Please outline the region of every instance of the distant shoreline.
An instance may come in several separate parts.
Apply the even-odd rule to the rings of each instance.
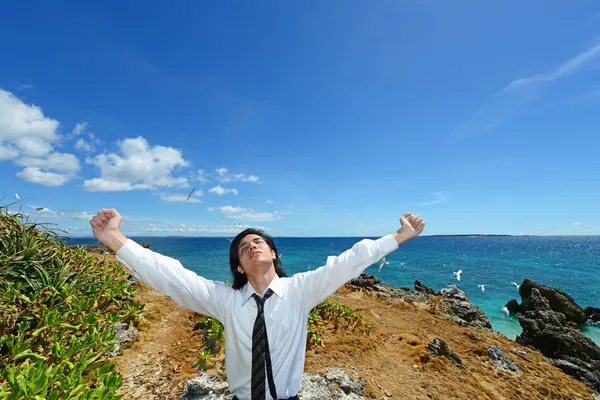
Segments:
[[[515,235],[505,234],[438,234],[434,235],[427,235],[427,237],[512,237]],[[518,235],[521,236],[532,236],[530,235]]]
[[[587,237],[600,237],[600,235],[538,235],[526,234],[522,235],[504,234],[433,234],[431,235],[422,235],[418,238],[453,237],[549,237],[564,238]],[[378,236],[272,236],[273,238],[302,239],[330,239],[351,238],[355,239],[372,238],[378,238]],[[127,236],[133,239],[140,238],[191,238],[222,239],[231,238],[235,235],[227,236],[193,236],[179,235],[159,236],[137,235]],[[94,236],[72,236],[68,239],[94,239]]]

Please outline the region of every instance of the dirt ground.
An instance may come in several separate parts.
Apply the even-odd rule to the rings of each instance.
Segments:
[[[406,303],[400,300],[382,300],[373,293],[356,291],[344,287],[334,294],[331,300],[348,306],[361,313],[374,327],[370,336],[346,333],[326,334],[324,347],[318,346],[307,351],[305,370],[309,372],[320,372],[330,367],[344,367],[348,373],[366,383],[365,390],[372,398],[408,399],[592,399],[592,390],[551,365],[538,353],[523,347],[499,334],[461,327],[437,315],[429,305]],[[200,341],[194,333],[189,318],[192,313],[142,284],[137,298],[145,304],[144,321],[139,325],[140,334],[134,342],[122,350],[122,355],[114,359],[124,380],[121,390],[126,393],[123,399],[178,399],[185,390],[185,381],[197,375],[197,370],[193,365],[200,350]],[[495,369],[488,359],[487,348],[492,345],[499,346],[524,371],[520,376]],[[465,369],[459,369],[444,358],[431,358],[426,349],[427,343],[435,337],[445,340],[451,349],[462,359]],[[208,372],[223,373],[218,362]],[[526,351],[527,355],[519,355],[517,350]]]

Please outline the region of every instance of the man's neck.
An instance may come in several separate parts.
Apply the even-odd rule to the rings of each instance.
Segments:
[[[270,284],[273,280],[277,276],[274,270],[271,270],[270,272],[264,275],[258,276],[248,276],[248,281],[251,285],[257,294],[262,296]]]

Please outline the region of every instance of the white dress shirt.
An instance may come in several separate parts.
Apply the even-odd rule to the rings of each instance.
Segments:
[[[265,301],[264,312],[275,384],[278,398],[285,398],[299,394],[301,387],[305,357],[308,317],[310,310],[331,295],[346,282],[357,277],[369,266],[399,247],[391,234],[375,240],[364,239],[338,256],[329,256],[325,265],[315,270],[296,274],[291,277],[275,278],[268,286],[275,294]],[[229,388],[240,400],[251,399],[252,334],[257,311],[256,303],[251,296],[256,292],[249,283],[239,290],[235,290],[227,284],[206,279],[183,267],[179,261],[144,248],[129,238],[117,253],[117,259],[126,265],[143,282],[161,293],[169,296],[178,304],[193,311],[216,318],[224,325],[225,337],[225,363]],[[270,398],[266,382],[266,396]]]

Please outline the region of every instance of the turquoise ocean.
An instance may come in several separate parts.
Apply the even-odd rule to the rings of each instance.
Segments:
[[[580,306],[600,307],[600,236],[569,236],[561,237],[511,236],[507,237],[481,236],[426,236],[416,238],[403,244],[385,259],[390,263],[378,271],[378,264],[368,267],[365,272],[375,275],[388,285],[411,287],[416,279],[436,290],[455,284],[468,294],[470,301],[483,309],[490,319],[494,330],[514,339],[521,331],[517,318],[505,315],[502,310],[507,301],[514,298],[520,302],[517,288],[510,282],[521,283],[524,278],[530,278],[539,283],[561,289],[573,297]],[[138,242],[149,243],[154,251],[180,260],[183,266],[209,279],[224,281],[231,280],[228,257],[229,243],[228,238],[202,237],[132,237]],[[340,254],[362,238],[302,238],[280,237],[274,239],[278,250],[282,255],[282,263],[288,275],[317,268],[325,263],[327,256]],[[600,325],[584,325],[581,330],[600,345]],[[68,244],[73,245],[98,243],[94,238],[72,238]],[[452,271],[463,270],[460,282],[453,276]],[[485,292],[478,288],[480,284],[485,285]]]

